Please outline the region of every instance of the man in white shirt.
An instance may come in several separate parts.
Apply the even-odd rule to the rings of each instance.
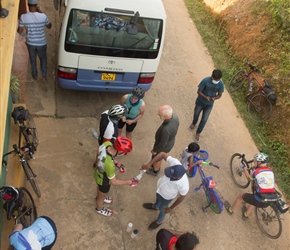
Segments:
[[[143,206],[144,208],[152,210],[159,210],[159,214],[157,219],[149,225],[148,229],[151,230],[155,229],[161,225],[167,213],[171,212],[174,208],[180,204],[184,199],[189,190],[189,184],[187,176],[186,171],[179,160],[170,156],[162,151],[150,161],[142,166],[143,169],[149,169],[154,163],[159,161],[163,159],[169,163],[169,167],[165,168],[164,173],[165,175],[158,180],[157,184],[156,199],[155,203],[144,203]],[[178,197],[169,208],[169,204],[178,196]]]

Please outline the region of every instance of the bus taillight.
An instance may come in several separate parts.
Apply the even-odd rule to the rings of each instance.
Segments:
[[[58,69],[58,77],[71,80],[76,80],[77,78],[77,69],[73,68],[67,68],[59,66]]]
[[[152,83],[154,79],[155,73],[141,73],[138,80],[138,83]]]

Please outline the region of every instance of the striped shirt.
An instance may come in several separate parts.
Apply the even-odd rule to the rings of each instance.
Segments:
[[[46,41],[45,28],[46,25],[50,24],[50,22],[48,18],[44,13],[34,12],[29,12],[20,16],[19,27],[25,27],[26,29],[26,43],[33,46],[42,46],[46,45]]]

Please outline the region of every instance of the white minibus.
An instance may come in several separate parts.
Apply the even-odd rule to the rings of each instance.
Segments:
[[[93,0],[66,0],[66,8],[62,22],[60,33],[58,56],[58,82],[61,87],[67,89],[92,91],[107,92],[130,92],[134,87],[139,86],[143,88],[146,92],[151,86],[160,61],[165,35],[166,14],[161,0],[107,0],[103,1]]]

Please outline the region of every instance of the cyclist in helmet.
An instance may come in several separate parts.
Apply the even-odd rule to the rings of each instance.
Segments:
[[[267,166],[267,162],[269,161],[269,157],[264,153],[260,152],[253,156],[253,162],[255,169],[251,174],[248,173],[247,168],[243,168],[244,173],[247,179],[251,181],[252,187],[252,193],[240,193],[234,202],[232,206],[227,202],[225,202],[225,206],[228,213],[232,215],[235,210],[244,202],[250,205],[247,207],[243,205],[242,212],[242,218],[247,219],[250,214],[254,209],[256,207],[266,207],[270,205],[270,203],[263,202],[263,198],[276,198],[277,196],[276,192],[274,188],[274,177],[273,170]]]
[[[114,164],[114,158],[121,154],[129,154],[132,150],[132,142],[127,138],[120,136],[119,135],[113,143],[109,141],[104,142],[99,148],[98,155],[98,159],[96,165],[94,169],[94,178],[98,186],[96,201],[96,212],[100,214],[105,216],[109,216],[113,215],[113,211],[104,207],[104,203],[109,204],[113,202],[112,198],[108,196],[111,185],[119,186],[124,185],[128,185],[135,186],[138,182],[133,178],[130,180],[120,180],[116,179]]]
[[[124,116],[128,109],[125,105],[116,104],[118,105],[113,105],[110,109],[103,112],[101,116],[99,130],[99,135],[98,139],[99,145],[101,145],[105,142],[110,141],[113,143],[116,138],[118,135],[118,121]],[[121,172],[125,172],[125,170],[124,165],[119,162],[115,160],[114,162],[116,167],[118,167]],[[96,163],[95,161],[94,165],[94,167]]]
[[[133,90],[131,94],[127,94],[122,97],[120,103],[124,104],[128,107],[128,111],[125,115],[118,123],[118,135],[121,135],[123,127],[126,125],[126,137],[132,140],[132,133],[137,124],[138,120],[143,117],[145,110],[145,103],[143,99],[142,98],[144,97],[145,93],[144,89],[138,86],[133,89]]]

